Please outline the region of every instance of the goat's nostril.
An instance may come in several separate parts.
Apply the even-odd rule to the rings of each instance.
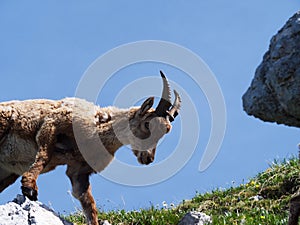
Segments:
[[[147,164],[149,164],[153,162],[154,161],[154,157],[150,156],[148,156],[147,159]]]

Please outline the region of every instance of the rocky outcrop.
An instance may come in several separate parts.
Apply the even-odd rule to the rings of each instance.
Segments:
[[[258,67],[251,85],[243,97],[243,105],[244,109],[247,113],[263,120],[263,121],[276,122],[279,124],[283,124],[296,127],[300,127],[300,11],[299,11],[289,19],[286,23],[271,40],[269,49],[265,54],[262,62]],[[289,210],[289,216],[288,225],[297,225],[300,214],[300,193],[298,190],[298,194],[291,198]]]
[[[201,212],[194,211],[187,213],[180,221],[178,224],[179,225],[208,225],[212,223],[212,221],[211,217]]]
[[[251,85],[243,97],[243,105],[244,109],[247,113],[263,120],[264,121],[274,122],[291,126],[300,127],[300,12],[298,12],[289,19],[286,23],[271,40],[269,49],[265,54],[262,62],[258,67]]]
[[[3,225],[61,225],[73,225],[73,223],[66,221],[61,218],[52,210],[48,207],[39,202],[31,201],[22,195],[18,195],[13,201],[6,204],[0,206],[0,224]]]

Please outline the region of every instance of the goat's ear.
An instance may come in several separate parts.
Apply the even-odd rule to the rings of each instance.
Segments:
[[[154,102],[154,97],[150,97],[146,99],[143,103],[140,109],[139,110],[139,115],[143,116],[152,106]]]

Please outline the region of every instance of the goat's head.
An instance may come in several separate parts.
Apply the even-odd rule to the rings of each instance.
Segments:
[[[130,127],[131,131],[135,137],[130,144],[131,144],[132,150],[141,164],[149,164],[154,161],[155,153],[157,144],[161,137],[171,130],[171,123],[175,118],[178,115],[181,103],[180,95],[174,90],[175,95],[175,99],[173,104],[171,104],[171,96],[170,87],[168,82],[164,74],[160,71],[161,76],[163,80],[163,89],[161,98],[159,103],[155,109],[151,108],[154,102],[154,97],[150,97],[144,101],[140,108],[136,112],[133,117],[130,121]]]

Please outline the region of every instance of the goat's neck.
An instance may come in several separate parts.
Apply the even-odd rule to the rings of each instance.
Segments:
[[[120,109],[113,107],[109,107],[107,108],[103,108],[99,113],[99,125],[100,130],[99,135],[102,142],[108,151],[113,155],[121,146],[130,144],[130,134],[131,134],[129,126],[129,122],[133,117],[137,109],[133,108],[127,109]]]

